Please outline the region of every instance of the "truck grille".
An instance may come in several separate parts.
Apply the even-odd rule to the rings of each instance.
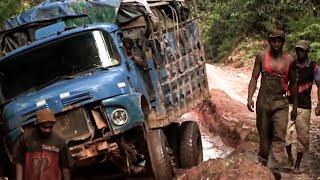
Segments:
[[[55,132],[62,137],[68,142],[72,141],[76,141],[85,140],[93,136],[93,131],[90,125],[90,122],[89,117],[85,109],[81,107],[82,108],[73,109],[62,113],[57,115],[56,118],[57,119],[56,123],[54,127],[54,132]]]
[[[92,99],[92,94],[89,92],[81,92],[83,93],[76,94],[66,98],[62,99],[61,101],[64,107],[78,103],[88,100]]]

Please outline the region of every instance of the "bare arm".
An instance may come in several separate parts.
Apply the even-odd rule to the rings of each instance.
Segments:
[[[21,164],[17,163],[16,164],[16,180],[23,180],[23,166]]]
[[[317,81],[317,79],[315,83],[317,87],[317,95],[318,105],[320,102],[320,88],[319,90],[320,86],[320,81]],[[319,73],[319,75],[320,75],[320,74]]]
[[[60,166],[62,170],[63,180],[70,180],[71,178],[71,173],[70,169],[73,167],[74,163],[73,159],[68,148],[66,144],[64,144],[64,145],[60,152]]]
[[[320,89],[320,84],[318,83],[316,83],[317,87],[317,92],[318,100],[318,104],[320,101],[320,92],[319,87]]]
[[[314,72],[314,79],[316,83],[317,89],[317,96],[318,102],[317,106],[315,110],[315,115],[318,116],[320,115],[320,88],[319,90],[320,86],[320,69],[318,65],[316,65]]]
[[[319,87],[320,89],[320,83],[316,82],[317,88],[317,97],[318,95],[317,99],[318,97],[318,102],[317,106],[315,110],[315,115],[318,116],[320,115],[320,92]]]
[[[22,137],[20,137],[15,147],[14,152],[14,160],[16,171],[16,180],[23,180],[24,174],[24,169],[23,165],[25,161],[25,156],[27,145],[26,147],[26,142],[25,135],[22,135]]]
[[[136,53],[133,55],[133,59],[138,66],[143,67],[147,67],[147,63],[146,62],[141,56]]]
[[[262,55],[260,54],[259,53],[256,57],[253,70],[252,73],[252,75],[249,83],[248,90],[247,106],[250,111],[253,112],[254,104],[253,99],[252,99],[257,86],[257,82],[260,75],[262,59]]]
[[[63,180],[71,180],[71,174],[69,169],[67,168],[63,168],[62,171],[63,176]]]

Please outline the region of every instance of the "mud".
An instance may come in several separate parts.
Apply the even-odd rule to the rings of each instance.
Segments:
[[[227,158],[212,160],[205,162],[197,167],[192,168],[186,173],[178,178],[178,180],[190,180],[215,179],[226,180],[230,179],[245,180],[251,179],[252,180],[264,179],[273,180],[274,178],[273,174],[269,169],[251,161],[251,160],[242,155],[233,155]]]
[[[229,155],[233,152],[234,152],[234,148],[228,146],[224,144],[221,137],[217,135],[216,136],[209,133],[204,133],[206,132],[201,131],[202,135],[203,154],[203,161],[206,161],[211,159],[215,159],[227,157]]]
[[[207,65],[208,80],[212,95],[211,99],[198,106],[192,113],[198,116],[198,120],[203,127],[209,131],[205,136],[206,140],[215,139],[217,136],[222,142],[221,146],[214,145],[212,151],[215,152],[215,149],[232,149],[232,154],[222,153],[221,157],[218,156],[206,158],[209,160],[180,174],[177,179],[270,179],[275,179],[269,168],[263,167],[257,163],[257,156],[259,137],[258,139],[255,123],[255,114],[248,111],[246,107],[246,100],[248,83],[250,79],[251,68],[246,67],[239,69],[219,66]],[[310,135],[310,147],[309,151],[302,160],[301,167],[302,173],[297,175],[292,173],[291,168],[282,169],[277,177],[285,180],[298,179],[320,179],[320,118],[314,116],[314,112],[312,112]],[[316,104],[315,90],[312,95],[314,104]],[[211,152],[209,146],[209,150],[204,147],[205,151]]]

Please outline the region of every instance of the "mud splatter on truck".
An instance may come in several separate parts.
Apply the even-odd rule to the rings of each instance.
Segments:
[[[12,157],[15,142],[23,132],[33,127],[37,109],[48,108],[54,111],[57,121],[54,130],[65,139],[77,167],[86,166],[97,163],[106,162],[114,164],[125,173],[131,174],[142,173],[151,168],[155,179],[172,179],[174,167],[188,168],[202,162],[202,148],[200,131],[195,121],[180,122],[179,118],[209,96],[205,65],[204,55],[200,40],[199,29],[195,20],[190,17],[190,12],[184,1],[104,0],[87,1],[63,0],[48,0],[24,13],[5,21],[5,29],[0,35],[2,57],[0,61],[1,103],[2,114],[1,125],[3,141],[8,156]]]

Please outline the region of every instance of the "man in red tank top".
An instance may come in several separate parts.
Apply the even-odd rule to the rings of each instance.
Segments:
[[[36,127],[28,130],[21,136],[17,143],[15,156],[14,160],[16,165],[16,180],[70,180],[71,176],[70,169],[73,164],[73,160],[71,156],[67,146],[64,140],[55,133],[53,131],[53,127],[56,120],[53,112],[49,109],[41,109],[35,113],[36,119]]]
[[[267,167],[269,154],[272,146],[274,154],[284,154],[286,128],[288,121],[288,112],[289,104],[286,96],[289,89],[293,96],[296,100],[296,76],[294,59],[287,53],[282,50],[285,40],[284,32],[279,30],[272,30],[268,37],[268,41],[270,49],[265,52],[259,53],[256,57],[252,74],[248,89],[247,107],[252,113],[254,110],[254,105],[253,96],[256,89],[258,79],[261,73],[261,84],[260,86],[256,104],[256,124],[260,139],[259,146],[258,160]],[[291,118],[295,119],[297,115],[297,104],[295,99],[293,110],[291,113]]]

